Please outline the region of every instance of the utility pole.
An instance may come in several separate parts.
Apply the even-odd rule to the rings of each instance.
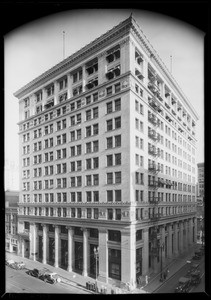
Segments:
[[[63,61],[65,58],[65,31],[63,31]]]

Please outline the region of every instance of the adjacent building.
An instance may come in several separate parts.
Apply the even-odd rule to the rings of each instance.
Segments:
[[[21,238],[19,253],[26,257],[82,274],[86,276],[97,276],[98,280],[118,284],[122,282],[135,286],[138,277],[160,271],[162,261],[164,266],[196,242],[196,164],[195,160],[196,146],[195,128],[198,117],[194,109],[131,15],[130,17],[29,83],[15,93],[19,101],[20,166],[21,165],[18,232]],[[94,250],[99,249],[97,262]]]
[[[205,195],[204,191],[205,185],[204,187],[205,181],[204,174],[204,163],[198,163],[197,165],[198,169],[198,173],[197,188],[198,186],[197,193],[197,243],[203,244],[205,239],[204,216],[204,207],[205,201],[204,197]]]
[[[17,232],[18,216],[18,212],[19,192],[17,191],[13,191],[7,190],[5,193],[5,239],[6,237],[5,246],[5,250],[9,252],[12,252],[17,253],[18,251],[18,236]]]

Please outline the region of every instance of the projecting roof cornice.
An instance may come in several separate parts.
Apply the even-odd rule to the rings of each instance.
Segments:
[[[14,96],[20,99],[21,98],[28,93],[29,93],[37,88],[41,85],[57,76],[62,73],[71,68],[83,59],[85,59],[96,52],[102,49],[110,43],[124,36],[130,32],[130,30],[135,34],[143,46],[155,65],[164,73],[183,100],[184,102],[191,110],[196,119],[199,118],[196,112],[184,94],[174,78],[160,58],[156,52],[131,14],[130,17],[120,23],[105,33],[70,56],[68,57],[27,84],[14,93]]]
[[[131,20],[131,16],[129,18],[120,23],[116,26],[90,43],[79,50],[53,67],[42,74],[24,86],[14,93],[14,97],[21,98],[26,94],[40,86],[42,84],[46,82],[63,72],[74,66],[78,62],[82,59],[86,59],[89,56],[100,50],[108,44],[118,38],[122,37],[129,32]]]

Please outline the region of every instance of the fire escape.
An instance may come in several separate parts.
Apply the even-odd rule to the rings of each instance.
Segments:
[[[158,206],[160,200],[158,197],[158,188],[164,184],[158,180],[158,174],[160,171],[160,167],[157,163],[157,158],[160,154],[157,146],[157,142],[161,139],[157,132],[157,128],[159,125],[159,120],[157,116],[162,110],[159,103],[162,99],[160,95],[159,87],[157,85],[156,75],[151,75],[149,71],[149,78],[148,87],[153,95],[148,98],[149,104],[153,112],[148,111],[148,120],[150,124],[150,127],[148,127],[148,139],[149,137],[148,152],[149,156],[148,173],[149,178],[148,185],[148,197],[150,212],[149,217],[150,221],[149,238],[149,252],[151,263],[159,256],[159,231],[158,224],[160,217]]]

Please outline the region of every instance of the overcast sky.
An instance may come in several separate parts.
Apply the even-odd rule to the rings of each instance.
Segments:
[[[196,162],[204,162],[204,76],[204,33],[196,28],[185,23],[161,14],[154,13],[147,11],[122,9],[114,10],[92,9],[90,10],[78,10],[55,14],[24,25],[9,33],[5,37],[5,159],[11,160],[18,163],[19,159],[18,146],[19,141],[17,124],[19,120],[18,105],[18,99],[13,96],[14,92],[59,62],[63,59],[63,31],[65,31],[65,57],[69,56],[127,18],[128,18],[131,12],[144,33],[166,66],[170,69],[170,57],[172,54],[172,74],[175,79],[199,115],[199,119],[196,130],[197,144]]]

